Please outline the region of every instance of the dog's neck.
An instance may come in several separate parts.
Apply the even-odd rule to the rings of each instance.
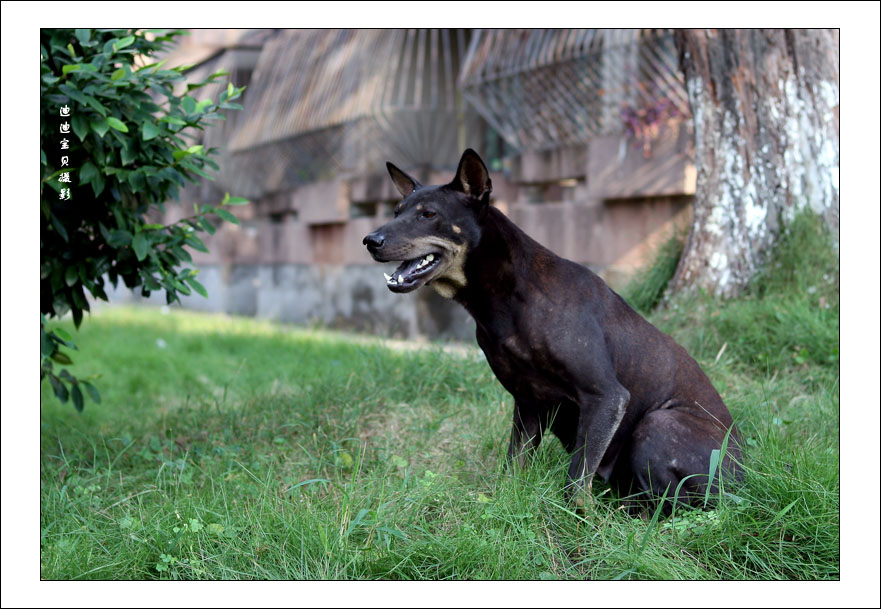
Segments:
[[[478,325],[489,326],[509,309],[510,300],[524,291],[518,283],[518,273],[514,272],[519,265],[528,264],[535,255],[554,255],[532,239],[496,208],[489,207],[483,220],[480,243],[469,252],[464,266],[466,283],[454,296],[470,313]]]

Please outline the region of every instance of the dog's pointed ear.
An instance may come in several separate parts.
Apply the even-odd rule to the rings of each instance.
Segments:
[[[469,148],[463,154],[460,160],[456,174],[450,186],[455,189],[480,200],[488,204],[492,184],[487,168],[482,160],[476,152]]]
[[[400,193],[405,198],[422,186],[420,183],[388,161],[387,164],[387,168],[392,179],[397,189]]]

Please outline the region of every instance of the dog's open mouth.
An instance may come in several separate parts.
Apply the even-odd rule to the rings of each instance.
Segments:
[[[384,274],[389,290],[398,293],[404,293],[412,291],[424,284],[439,266],[443,257],[440,253],[430,253],[419,258],[405,261],[394,271],[393,275]]]

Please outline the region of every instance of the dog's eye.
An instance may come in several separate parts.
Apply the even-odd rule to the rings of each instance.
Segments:
[[[430,211],[423,211],[422,216],[424,218],[428,219],[432,218],[436,216],[436,212]]]

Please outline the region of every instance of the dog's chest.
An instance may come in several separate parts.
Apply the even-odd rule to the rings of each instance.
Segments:
[[[560,371],[540,346],[530,344],[519,334],[510,334],[503,338],[493,338],[485,333],[482,339],[478,335],[478,342],[483,350],[494,373],[505,388],[516,398],[530,398],[541,400],[559,401],[565,399],[571,399],[571,388],[560,375]]]

